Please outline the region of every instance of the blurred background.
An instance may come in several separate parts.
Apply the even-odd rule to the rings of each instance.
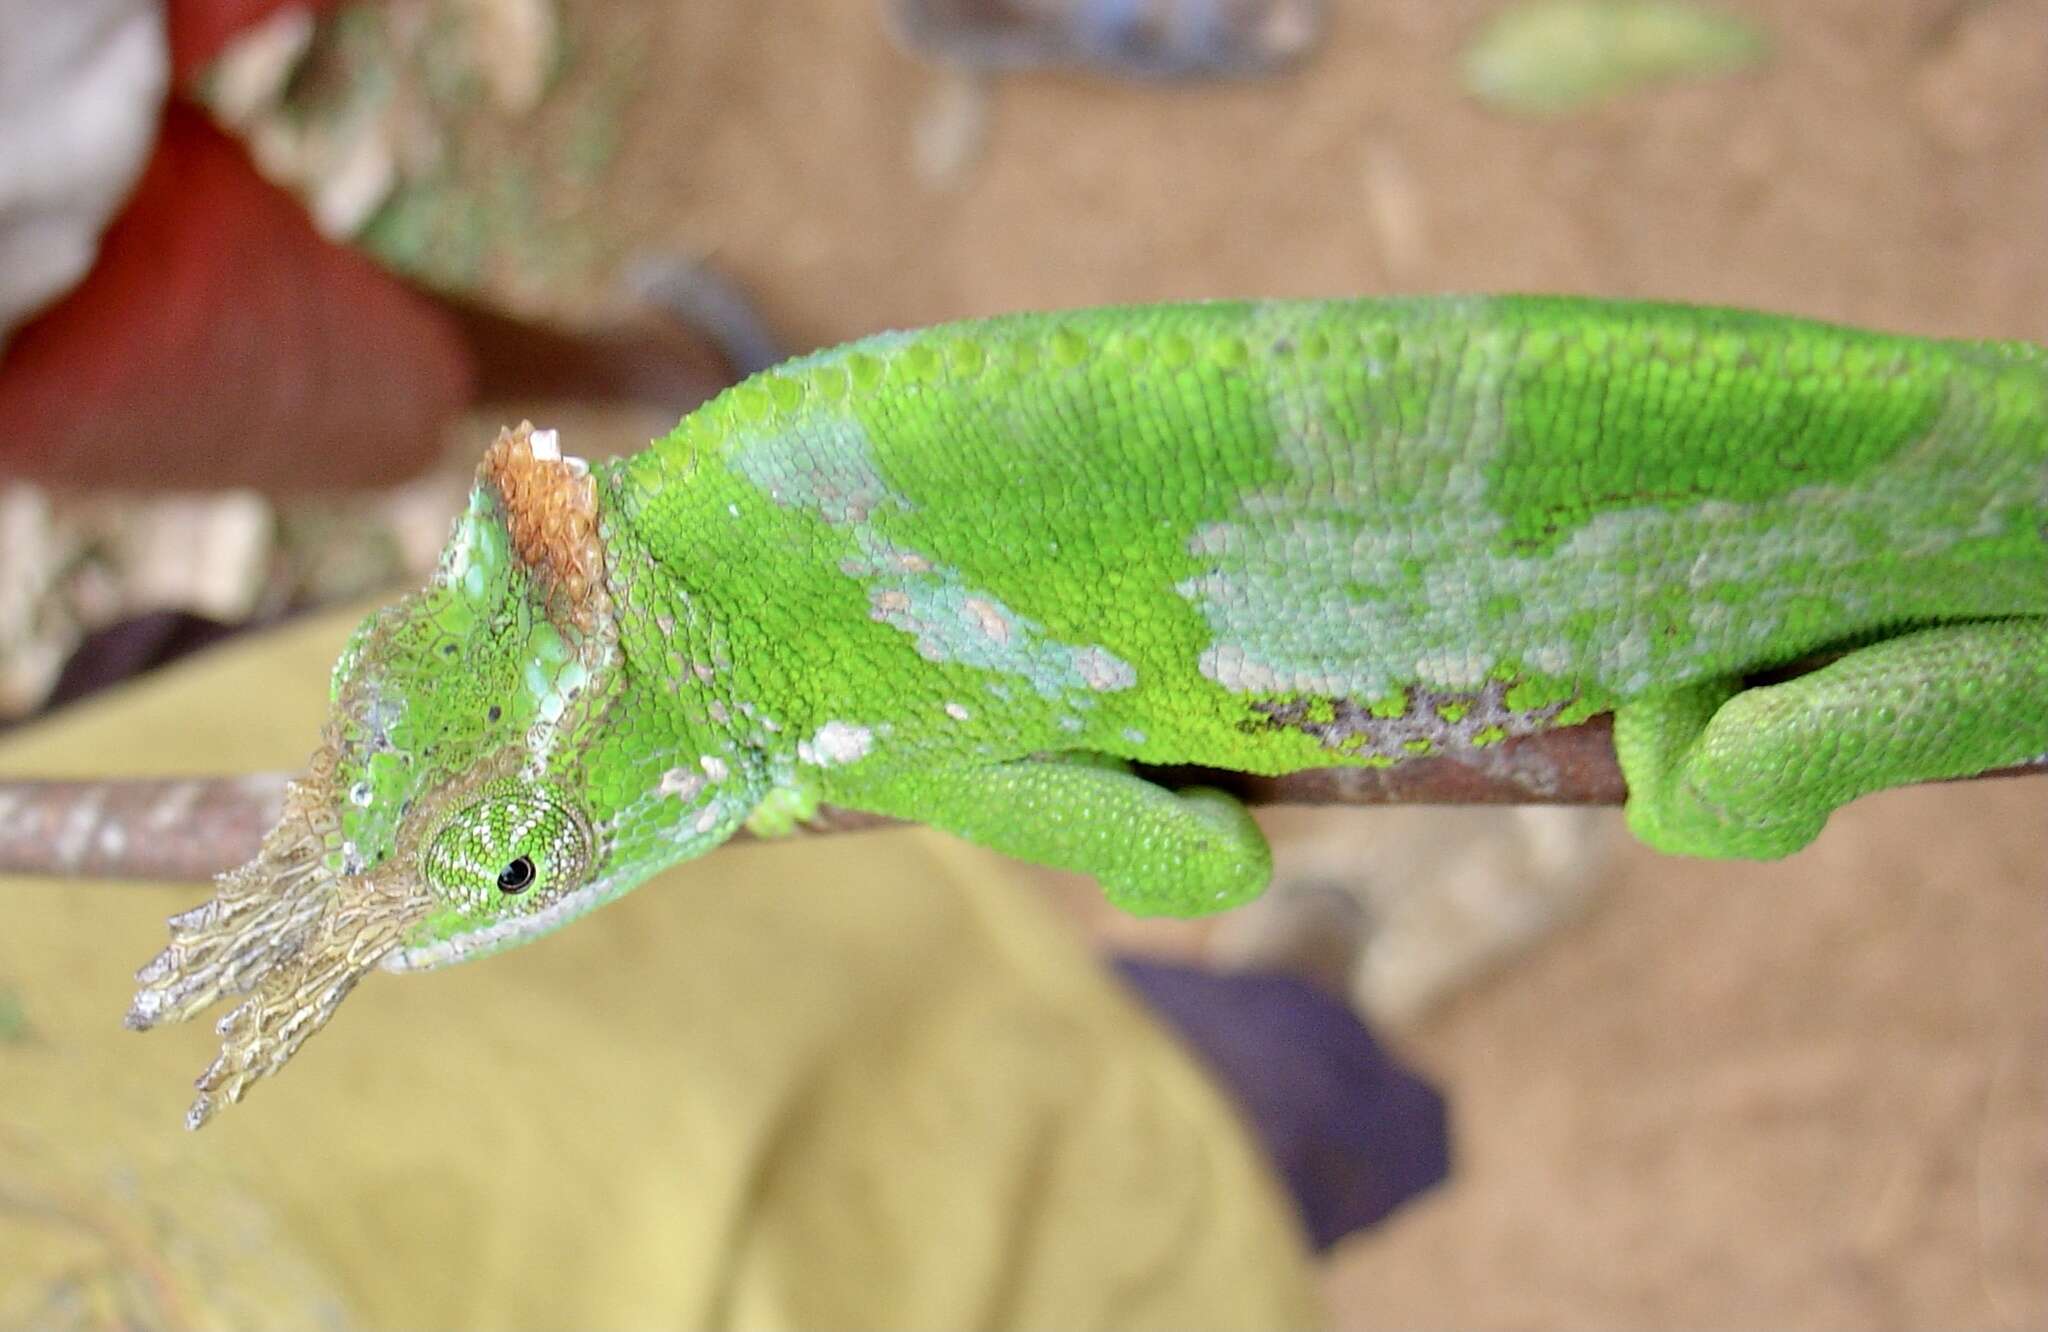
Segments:
[[[308,225],[410,285],[343,274],[390,324],[337,301],[291,393],[331,409],[299,458],[240,431],[246,403],[165,404],[84,445],[63,411],[101,386],[114,328],[92,299],[135,305],[148,274],[98,297],[114,246],[20,307],[0,358],[0,719],[18,720],[220,634],[419,583],[496,427],[531,414],[589,457],[636,449],[718,384],[761,360],[887,329],[1019,309],[1209,297],[1543,290],[1753,306],[1921,334],[2048,340],[2048,0],[1331,0],[1325,4],[1073,0],[389,1],[228,24],[163,85],[190,104],[201,156],[215,133],[302,202]],[[1781,864],[1721,866],[1659,858],[1628,842],[1610,811],[1269,811],[1282,873],[1270,904],[1217,922],[1169,927],[1113,917],[1085,883],[1039,876],[1066,921],[1098,946],[1239,969],[1300,952],[1305,935],[1342,936],[1339,969],[1361,1014],[1448,1098],[1456,1163],[1449,1181],[1326,1257],[1320,1280],[1341,1326],[2042,1326],[2048,1299],[2048,799],[2035,779],[1888,793],[1839,814],[1817,846]],[[1,22],[0,108],[58,64],[29,68],[27,8]],[[391,383],[371,361],[387,327],[394,375],[426,374],[419,410],[399,421],[363,405]],[[135,100],[147,63],[80,95]],[[20,249],[0,293],[28,285]],[[1326,930],[1333,893],[1357,909]]]

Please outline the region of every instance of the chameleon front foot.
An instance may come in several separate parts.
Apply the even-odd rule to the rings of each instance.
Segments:
[[[1200,916],[1240,906],[1262,892],[1271,878],[1271,855],[1265,837],[1246,809],[1231,796],[1212,790],[1169,791],[1131,773],[1121,764],[1089,755],[1064,755],[977,766],[948,768],[832,796],[836,803],[931,824],[1018,859],[1093,875],[1113,904],[1134,915]]]

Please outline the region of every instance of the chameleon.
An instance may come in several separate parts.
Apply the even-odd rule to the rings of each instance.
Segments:
[[[1464,755],[1611,712],[1633,834],[1671,855],[1773,859],[1806,846],[1838,805],[1885,787],[1994,769],[2048,752],[2048,350],[2030,344],[1894,336],[1759,312],[1559,297],[1458,297],[1205,303],[1020,314],[880,335],[787,362],[725,390],[640,454],[590,466],[529,425],[498,436],[427,587],[365,620],[339,657],[321,743],[256,856],[170,924],[170,944],[140,971],[130,1027],[181,1019],[238,994],[187,1121],[195,1128],[290,1058],[368,971],[429,969],[533,941],[747,827],[786,832],[825,803],[927,823],[1011,856],[1093,875],[1130,912],[1194,915],[1242,905],[1267,885],[1271,853],[1245,807],[1212,789],[1166,790],[1132,766],[1190,764],[1264,774]]]

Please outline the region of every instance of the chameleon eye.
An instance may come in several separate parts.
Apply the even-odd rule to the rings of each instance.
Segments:
[[[491,914],[536,911],[580,885],[590,865],[590,841],[583,821],[552,789],[510,780],[488,789],[474,801],[454,811],[429,838],[420,862],[428,886],[441,900],[468,912]]]

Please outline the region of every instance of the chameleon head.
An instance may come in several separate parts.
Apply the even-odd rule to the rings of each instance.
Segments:
[[[194,1128],[288,1060],[371,967],[412,970],[495,952],[541,934],[634,886],[660,867],[724,840],[747,815],[746,783],[665,782],[678,752],[695,752],[685,719],[654,683],[637,679],[620,647],[620,621],[636,613],[611,585],[597,483],[581,460],[561,458],[551,432],[505,431],[483,460],[476,486],[428,587],[363,622],[335,666],[330,717],[307,774],[290,788],[281,818],[251,862],[219,878],[214,898],[172,920],[170,946],[140,971],[130,1027],[188,1018],[227,995],[248,996],[219,1023],[223,1050],[203,1076],[188,1122]]]

